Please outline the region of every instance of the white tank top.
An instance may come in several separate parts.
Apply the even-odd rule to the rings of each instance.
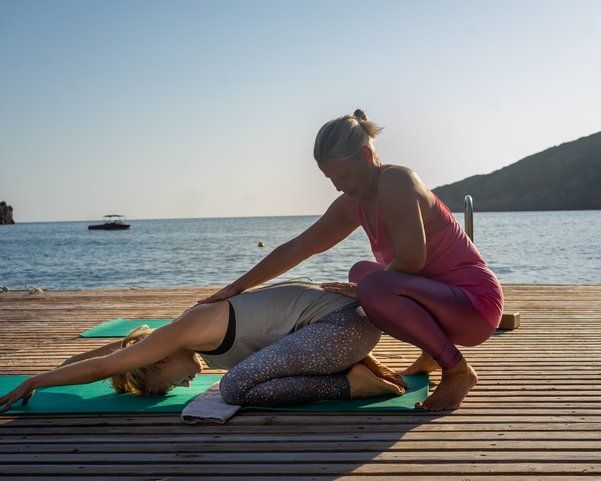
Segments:
[[[353,298],[325,291],[316,284],[300,282],[294,282],[270,286],[239,294],[229,299],[235,313],[236,324],[234,341],[231,348],[223,354],[212,355],[199,353],[210,368],[229,369],[256,352],[291,333],[324,317],[335,310],[356,302]]]

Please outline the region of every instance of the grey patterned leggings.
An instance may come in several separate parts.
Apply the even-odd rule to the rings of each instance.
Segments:
[[[362,316],[355,312],[359,304],[353,303],[330,313],[321,319],[290,334],[250,356],[228,371],[220,381],[220,390],[225,403],[237,405],[276,406],[294,405],[323,400],[350,399],[350,390],[347,379],[343,372],[366,356],[378,342],[381,331]]]

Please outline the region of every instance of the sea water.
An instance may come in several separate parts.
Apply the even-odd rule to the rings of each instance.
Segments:
[[[224,285],[235,279],[253,266],[278,245],[296,236],[317,220],[317,216],[294,216],[288,217],[217,218],[195,219],[131,220],[132,229],[121,231],[87,230],[88,222],[22,223],[0,227],[0,284],[12,289],[23,289],[28,285],[52,290],[134,286],[147,287]],[[476,213],[474,217],[474,241],[484,258],[503,283],[601,284],[601,211]],[[314,256],[278,279],[308,277],[316,282],[344,280],[351,265],[359,259],[373,259],[367,238],[362,229],[358,229],[350,237],[327,252]],[[455,215],[462,225],[464,217]]]

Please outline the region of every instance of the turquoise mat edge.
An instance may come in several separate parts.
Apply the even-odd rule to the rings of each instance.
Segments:
[[[0,415],[90,414],[130,414],[179,413],[186,405],[220,379],[222,374],[202,374],[196,378],[189,388],[177,387],[164,396],[134,396],[130,394],[115,394],[108,381],[100,381],[84,385],[40,388],[25,406],[20,401]],[[298,412],[382,412],[421,411],[413,407],[416,402],[424,400],[428,396],[429,378],[425,375],[405,376],[409,386],[408,393],[400,397],[395,396],[334,401],[323,401],[304,405],[275,408],[271,407],[249,406],[242,410],[256,410]],[[29,376],[0,376],[0,395],[4,395]]]

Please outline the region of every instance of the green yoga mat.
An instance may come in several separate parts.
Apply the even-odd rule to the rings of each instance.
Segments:
[[[25,406],[20,401],[14,404],[5,414],[11,415],[20,414],[38,415],[43,414],[61,414],[140,413],[180,413],[185,405],[220,379],[221,375],[204,374],[197,377],[189,388],[177,387],[164,396],[136,396],[129,394],[115,394],[108,381],[100,381],[88,384],[47,388],[40,388]],[[429,382],[427,375],[405,376],[410,389],[404,396],[368,398],[343,401],[324,401],[283,408],[244,407],[244,409],[254,409],[296,412],[364,412],[409,411],[414,410],[414,404],[427,398]],[[0,376],[0,396],[13,389],[28,376]]]
[[[269,408],[250,406],[243,408],[245,409],[274,410],[296,412],[374,412],[397,411],[423,411],[414,407],[416,402],[421,402],[425,400],[428,395],[429,383],[429,376],[425,374],[421,375],[403,376],[408,385],[408,391],[402,396],[391,396],[344,400],[340,401],[323,401],[283,408]]]
[[[99,381],[87,384],[54,387],[37,389],[33,397],[24,406],[20,401],[14,404],[6,414],[63,414],[86,413],[163,413],[180,412],[188,401],[197,395],[203,392],[220,379],[221,375],[207,375],[198,376],[189,388],[178,386],[164,396],[136,396],[129,394],[116,394],[110,385],[109,381]],[[13,389],[29,376],[0,376],[0,393],[4,394]]]
[[[102,323],[95,327],[80,334],[80,337],[89,338],[118,338],[127,336],[132,330],[142,325],[146,325],[152,328],[157,328],[169,323],[173,320],[171,319],[128,319],[118,318]]]

